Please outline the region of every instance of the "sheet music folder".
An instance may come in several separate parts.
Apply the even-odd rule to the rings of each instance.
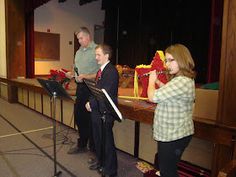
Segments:
[[[62,86],[61,84],[56,81],[52,80],[48,80],[37,78],[39,79],[37,79],[40,84],[46,91],[50,97],[53,97],[53,93],[56,93],[56,97],[59,98],[67,100],[74,100],[71,97],[65,90]]]
[[[84,79],[85,84],[86,84],[94,97],[96,98],[98,102],[101,101],[105,103],[107,111],[113,115],[116,119],[117,121],[121,122],[123,119],[121,112],[119,110],[109,95],[106,91],[105,89],[100,89],[97,87],[96,86],[95,81],[90,80],[86,79]]]

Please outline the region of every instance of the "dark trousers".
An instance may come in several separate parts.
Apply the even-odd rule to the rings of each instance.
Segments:
[[[101,115],[97,111],[93,111],[92,114],[92,123],[94,139],[96,156],[99,162],[104,168],[103,167],[105,175],[109,175],[117,173],[117,157],[112,128],[114,124],[114,121],[112,117],[106,116],[106,119],[104,127],[102,127],[102,122]],[[104,150],[102,145],[105,145],[105,152],[101,150]],[[104,133],[105,137],[103,136],[102,131],[106,131]],[[105,140],[103,139],[101,138],[105,138]]]
[[[181,139],[169,142],[158,142],[158,162],[161,175],[161,177],[178,177],[177,166],[177,165],[180,160],[183,153],[185,149],[188,145],[191,140],[192,136],[186,136],[188,137],[181,138]]]
[[[78,128],[79,135],[80,137],[78,142],[78,146],[84,148],[82,147],[86,147],[89,141],[89,146],[90,150],[93,150],[94,149],[94,145],[92,132],[91,117],[90,112],[87,111],[85,107],[85,105],[88,101],[90,96],[90,92],[87,87],[84,83],[81,83],[77,84],[76,96],[77,96],[75,105],[74,106],[74,114],[75,122]]]

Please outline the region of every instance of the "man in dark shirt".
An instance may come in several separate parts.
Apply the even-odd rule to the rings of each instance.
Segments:
[[[98,162],[90,166],[91,171],[96,169],[101,171],[104,175],[108,175],[110,177],[117,177],[117,157],[112,128],[114,124],[115,118],[111,114],[107,113],[106,116],[104,126],[102,126],[102,114],[100,111],[98,103],[95,98],[91,98],[86,105],[87,111],[91,111],[92,119],[92,123],[93,135],[95,146],[95,150]],[[105,89],[115,104],[117,104],[118,86],[119,81],[119,77],[118,72],[114,65],[112,65],[109,59],[111,56],[111,49],[109,46],[102,44],[104,45],[98,45],[95,50],[96,58],[98,64],[101,65],[100,69],[102,73],[98,72],[99,77],[97,77],[97,81],[96,86],[101,89]],[[105,146],[102,140],[102,128],[104,128],[105,134]],[[105,154],[102,153],[102,146],[104,145],[105,147]]]

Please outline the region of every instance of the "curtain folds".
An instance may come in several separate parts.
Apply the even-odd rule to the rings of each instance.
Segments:
[[[212,0],[212,9],[211,22],[209,50],[208,55],[207,82],[208,83],[214,82],[218,82],[219,80],[220,63],[221,53],[221,36],[222,32],[223,16],[223,8],[224,1],[222,0]]]
[[[38,7],[46,3],[51,0],[25,0],[25,23],[26,49],[26,78],[34,78],[35,74],[34,59],[34,10]]]
[[[26,26],[25,24],[26,38],[26,78],[34,78],[35,69],[34,64],[34,11],[28,12],[25,18]]]

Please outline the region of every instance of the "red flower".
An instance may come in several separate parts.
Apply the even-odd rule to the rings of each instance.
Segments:
[[[65,89],[68,89],[70,80],[71,79],[67,78],[65,74],[67,74],[65,73],[69,71],[65,69],[55,70],[51,69],[50,72],[49,80],[54,80],[65,86]]]

